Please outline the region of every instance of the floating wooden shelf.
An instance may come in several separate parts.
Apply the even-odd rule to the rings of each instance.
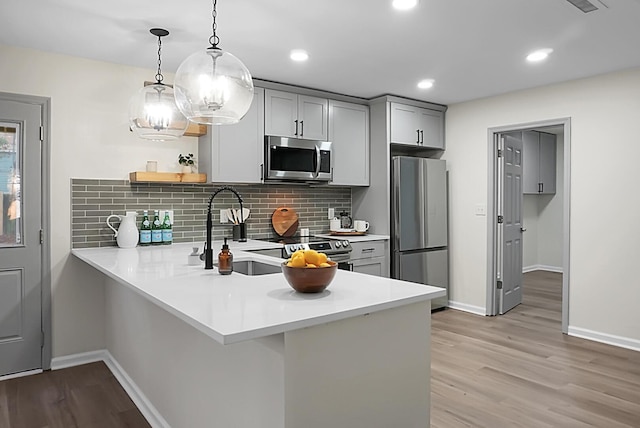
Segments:
[[[184,136],[199,136],[206,135],[207,131],[207,126],[205,125],[195,123],[191,122],[187,128],[187,129],[184,134]]]
[[[130,172],[130,182],[133,183],[151,182],[166,183],[207,183],[207,176],[203,173],[184,173],[162,172],[146,172]]]

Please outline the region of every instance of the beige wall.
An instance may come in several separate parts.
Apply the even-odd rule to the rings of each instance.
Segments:
[[[477,203],[487,203],[488,128],[568,117],[571,117],[571,216],[570,220],[571,246],[569,327],[622,337],[638,342],[640,338],[640,312],[636,310],[640,297],[640,282],[634,268],[640,258],[640,224],[637,220],[640,203],[635,187],[640,181],[640,169],[637,165],[640,154],[640,69],[625,71],[450,106],[447,112],[447,148],[445,155],[450,172],[451,300],[476,307],[486,307],[486,263],[487,231],[486,218],[473,215]]]
[[[640,314],[636,307],[640,297],[639,281],[633,268],[640,259],[640,226],[637,215],[640,205],[634,186],[640,182],[640,168],[636,167],[640,153],[640,69],[449,106],[447,114],[447,149],[445,154],[450,172],[451,300],[483,308],[486,300],[486,217],[474,215],[476,204],[487,204],[487,128],[565,117],[572,119],[571,242],[571,265],[570,326],[640,340]],[[197,138],[184,138],[174,143],[145,142],[128,131],[127,114],[128,100],[144,81],[153,79],[154,69],[141,69],[0,45],[0,91],[40,96],[51,98],[51,168],[53,357],[99,349],[105,346],[103,288],[94,278],[97,273],[70,256],[70,178],[127,178],[129,171],[142,170],[147,159],[158,160],[160,170],[174,169],[177,153],[197,150]]]
[[[96,281],[97,272],[70,256],[70,178],[108,178],[127,179],[129,171],[144,170],[146,160],[158,160],[159,171],[177,168],[176,159],[179,152],[194,152],[197,148],[197,139],[192,137],[182,139],[174,143],[148,142],[135,137],[128,129],[128,101],[146,80],[152,80],[156,72],[151,68],[147,70],[0,45],[0,91],[46,97],[51,98],[51,176],[50,181],[51,203],[51,224],[53,357],[105,348],[103,291],[101,279]],[[167,75],[167,82],[172,82],[172,76]]]

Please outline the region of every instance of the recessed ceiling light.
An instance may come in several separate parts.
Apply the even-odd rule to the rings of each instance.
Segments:
[[[432,79],[426,79],[419,82],[418,81],[417,87],[421,89],[427,89],[432,88],[434,84],[434,80]]]
[[[291,60],[299,62],[306,61],[309,57],[308,53],[304,50],[300,49],[295,49],[291,51],[290,56]]]
[[[395,9],[400,10],[408,10],[413,8],[417,5],[419,0],[393,0],[392,5]]]
[[[553,49],[547,48],[546,49],[542,49],[535,51],[531,53],[526,57],[527,61],[532,62],[539,62],[545,60],[553,51]]]

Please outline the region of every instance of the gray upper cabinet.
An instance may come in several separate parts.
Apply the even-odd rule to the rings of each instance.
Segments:
[[[260,183],[262,179],[262,173],[264,138],[264,89],[256,87],[254,91],[254,98],[248,113],[236,124],[232,125],[212,126],[210,132],[199,138],[198,154],[199,158],[199,170],[206,173],[210,182],[229,183]]]
[[[444,149],[444,112],[392,102],[391,105],[391,121],[390,125],[391,133],[390,143],[445,150]]]
[[[533,131],[522,131],[523,147],[523,194],[556,194],[556,135]]]
[[[333,173],[331,185],[365,186],[369,186],[369,106],[329,100],[329,139],[333,144]]]
[[[328,99],[295,94],[276,90],[266,89],[265,94],[265,135],[327,141],[328,132]]]

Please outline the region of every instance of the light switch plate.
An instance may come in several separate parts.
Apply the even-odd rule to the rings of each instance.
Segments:
[[[475,215],[478,216],[486,216],[486,205],[482,204],[477,204],[475,208]]]
[[[229,220],[227,216],[226,209],[220,209],[220,223],[227,223]]]
[[[328,208],[328,216],[327,218],[331,220],[332,219],[333,219],[335,215],[335,211],[334,208]]]

